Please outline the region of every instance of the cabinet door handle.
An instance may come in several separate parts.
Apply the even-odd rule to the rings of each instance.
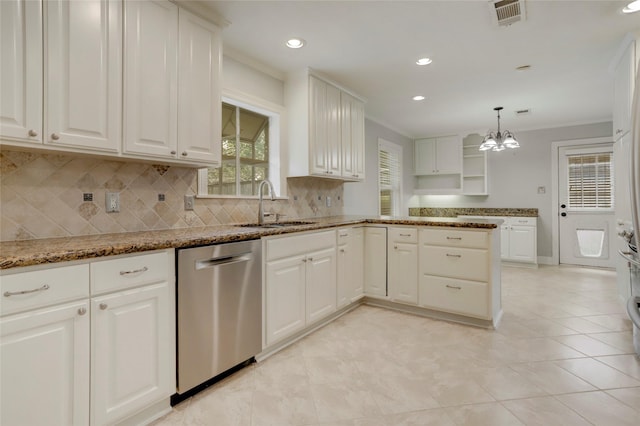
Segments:
[[[396,245],[394,245],[394,249],[398,249],[398,246]]]
[[[78,312],[78,315],[83,316],[81,315],[85,315],[87,311],[85,307],[81,307],[83,308],[79,308],[77,312]]]
[[[446,239],[449,240],[462,240],[462,237],[451,237],[447,236]]]
[[[105,303],[101,303],[100,302],[99,307],[102,310],[106,310],[108,307],[109,306]]]
[[[34,130],[32,129],[28,131],[28,136],[33,137],[39,136],[38,135],[38,133]]]
[[[345,249],[340,249],[340,253],[345,253]]]
[[[451,289],[460,290],[461,290],[461,287],[457,286],[452,286],[447,284],[446,287]]]
[[[399,236],[404,237],[410,237],[413,235],[409,234],[399,234]]]
[[[120,271],[120,275],[122,276],[127,275],[140,273],[148,271],[148,267],[144,266],[144,267],[139,269],[127,271]]]
[[[54,140],[59,140],[60,138],[60,136],[56,133],[52,133],[51,135],[51,139]]]
[[[181,155],[186,157],[188,154],[185,150],[184,153],[183,151]]]
[[[170,154],[175,155],[177,152],[174,150],[173,149],[170,153]]]
[[[449,257],[460,258],[463,257],[459,254],[451,254],[447,253],[446,256]]]
[[[9,297],[19,295],[29,294],[48,290],[50,287],[46,284],[42,286],[41,287],[29,290],[26,290],[13,292],[7,291],[3,293],[4,297]]]
[[[314,258],[310,257],[309,256],[308,261],[313,261],[313,259]]]

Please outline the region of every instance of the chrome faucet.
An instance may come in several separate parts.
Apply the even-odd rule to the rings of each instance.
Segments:
[[[272,201],[276,200],[275,199],[275,191],[273,185],[268,179],[264,179],[266,180],[261,181],[258,188],[259,200],[258,224],[264,224],[264,217],[272,214],[270,213],[265,213],[263,206],[263,188],[265,184],[268,186],[269,191],[269,195]]]

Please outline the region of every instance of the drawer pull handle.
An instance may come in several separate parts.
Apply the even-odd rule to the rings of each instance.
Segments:
[[[399,236],[404,237],[410,237],[413,235],[409,234],[399,234]]]
[[[346,237],[349,235],[347,234],[339,234],[339,237]]]
[[[462,237],[451,237],[447,236],[446,239],[449,240],[462,240]]]
[[[46,284],[41,287],[35,289],[20,291],[12,292],[6,291],[4,294],[5,297],[8,297],[33,293],[49,290],[50,286]]]
[[[451,289],[460,290],[461,290],[461,287],[459,286],[452,286],[447,284],[446,287]]]
[[[125,271],[120,271],[120,276],[135,274],[144,272],[148,271],[148,267],[144,266],[143,268],[135,270]]]
[[[457,254],[451,254],[447,253],[446,256],[449,257],[461,258],[462,256],[463,255]]]

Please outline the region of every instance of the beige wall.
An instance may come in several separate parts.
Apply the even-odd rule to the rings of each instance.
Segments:
[[[197,193],[197,169],[118,161],[62,154],[51,154],[2,150],[0,154],[0,241],[4,241],[179,228],[230,223],[252,222],[257,219],[258,204],[256,199],[195,199],[195,211],[184,211],[183,195]],[[265,210],[288,215],[286,219],[327,216],[342,214],[343,186],[341,182],[311,178],[290,178],[288,182],[288,200],[265,201]],[[117,213],[105,213],[105,192],[120,192],[121,210]],[[83,202],[83,193],[93,193],[93,202]],[[332,197],[332,207],[326,208],[326,196]],[[165,194],[165,201],[158,201],[158,194]]]

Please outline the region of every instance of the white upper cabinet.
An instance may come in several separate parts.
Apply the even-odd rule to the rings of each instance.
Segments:
[[[458,136],[448,136],[443,137],[415,140],[414,164],[415,175],[448,174],[459,174],[462,170],[462,154],[461,149],[462,145],[461,140]]]
[[[159,1],[130,1],[125,4],[125,37],[124,86],[124,152],[129,153],[144,154],[152,156],[173,157],[177,156],[177,116],[178,8],[175,4],[163,0]]]
[[[178,129],[178,146],[180,156],[188,160],[195,160],[215,164],[221,161],[221,47],[221,33],[218,27],[186,11],[181,9],[179,15]]]
[[[629,132],[631,127],[631,113],[632,97],[636,72],[635,41],[631,40],[625,48],[615,68],[614,99],[613,124],[614,140],[617,140]]]
[[[85,149],[119,152],[121,128],[121,1],[44,1],[46,50],[45,73],[45,144],[74,147]]]
[[[199,164],[218,164],[220,160],[221,134],[220,128],[221,112],[220,82],[221,54],[221,38],[218,28],[165,0],[159,1],[127,2],[125,7],[124,118],[124,152],[136,156],[173,159]]]
[[[42,143],[42,59],[43,53],[42,30],[42,11],[40,1],[7,0],[0,2],[0,39],[2,55],[0,62],[0,128],[0,138],[27,142]]]
[[[288,120],[289,146],[289,176],[319,176],[354,181],[364,180],[364,102],[348,91],[308,71],[289,75],[285,87],[285,99],[289,116]]]
[[[364,104],[352,96],[346,93],[341,93],[341,128],[342,134],[341,138],[342,148],[342,176],[348,179],[364,180],[365,176],[364,163],[365,165],[364,114]]]
[[[121,139],[121,1],[45,1],[1,1],[2,15],[1,108],[1,135],[4,140],[41,144],[76,151],[107,152],[118,153]]]

